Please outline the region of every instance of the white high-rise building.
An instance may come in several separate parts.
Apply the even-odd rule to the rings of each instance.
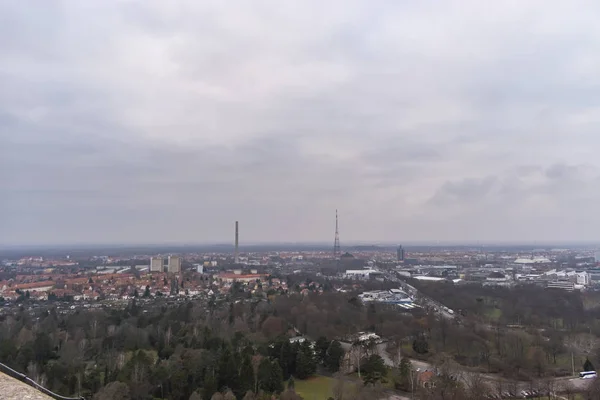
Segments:
[[[168,261],[168,272],[171,273],[180,273],[181,271],[181,258],[178,256],[169,256]]]
[[[150,262],[150,272],[164,272],[163,262],[163,258],[161,257],[151,257]]]

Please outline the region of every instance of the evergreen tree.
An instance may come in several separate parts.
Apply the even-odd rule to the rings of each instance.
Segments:
[[[287,342],[289,343],[289,340],[284,337],[278,337],[268,348],[268,356],[274,359],[279,358],[281,354],[281,350],[286,341]]]
[[[309,377],[315,373],[316,369],[316,363],[313,351],[308,341],[304,341],[300,346],[297,354],[296,361],[296,373],[297,377],[301,379],[305,379]]]
[[[414,340],[412,346],[414,351],[419,354],[424,354],[428,353],[429,349],[429,345],[427,341],[423,336],[420,336]]]
[[[588,371],[595,371],[594,365],[592,363],[589,359],[590,358],[586,358],[586,360],[583,366],[583,370],[587,372]]]
[[[284,379],[288,379],[292,375],[295,373],[294,367],[295,365],[295,354],[289,340],[286,340],[282,343],[280,353],[278,359],[282,370]]]
[[[258,369],[257,377],[258,379],[258,388],[265,391],[270,392],[270,386],[269,386],[272,373],[271,371],[272,367],[271,361],[266,357],[261,360]]]
[[[322,336],[317,339],[315,347],[316,347],[316,355],[318,363],[324,363],[330,343],[325,337]]]
[[[221,389],[225,388],[229,388],[237,392],[239,391],[239,381],[238,368],[235,361],[230,348],[227,346],[222,353],[219,360],[218,377],[218,388]]]
[[[342,358],[345,353],[339,341],[332,341],[326,353],[325,361],[324,362],[325,366],[328,370],[332,372],[336,372],[339,370]]]
[[[245,356],[242,362],[240,371],[239,386],[239,395],[243,394],[254,389],[254,371],[252,366],[251,357],[249,356]]]
[[[363,373],[364,371],[363,379],[365,385],[374,384],[379,381],[383,381],[385,377],[387,370],[384,363],[383,359],[378,355],[374,354],[369,357],[363,367]]]
[[[269,391],[273,393],[281,393],[283,390],[283,376],[281,368],[277,361],[273,361],[272,364],[270,377],[269,382]]]
[[[411,361],[405,357],[401,359],[399,367],[399,372],[398,379],[395,383],[396,388],[402,390],[407,391],[411,390],[411,372],[412,366]]]

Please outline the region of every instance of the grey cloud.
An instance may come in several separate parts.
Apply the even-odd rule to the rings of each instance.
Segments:
[[[600,89],[600,32],[596,27],[600,6],[590,1],[566,9],[560,2],[496,3],[492,6],[476,1],[403,3],[384,0],[373,3],[349,1],[283,3],[264,0],[249,5],[186,1],[149,2],[43,2],[38,9],[14,2],[0,4],[0,220],[0,244],[79,242],[212,242],[230,240],[231,220],[241,220],[247,240],[331,240],[333,210],[340,209],[343,240],[379,241],[504,239],[593,240],[599,219],[592,211],[600,199],[597,157]],[[561,230],[550,229],[559,219]]]

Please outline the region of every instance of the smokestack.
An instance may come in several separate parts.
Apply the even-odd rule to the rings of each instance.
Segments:
[[[238,264],[239,262],[239,225],[237,220],[235,223],[235,264]]]

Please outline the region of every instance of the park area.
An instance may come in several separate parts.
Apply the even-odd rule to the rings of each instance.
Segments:
[[[295,382],[295,389],[296,393],[306,400],[326,400],[333,395],[332,389],[335,381],[333,378],[322,376],[317,376],[304,380],[299,380]]]

